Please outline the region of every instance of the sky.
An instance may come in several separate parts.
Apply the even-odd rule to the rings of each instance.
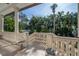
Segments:
[[[53,3],[45,3],[38,5],[24,10],[22,11],[21,12],[25,14],[30,18],[34,15],[35,16],[46,16],[52,14],[52,11],[50,7]],[[69,12],[73,12],[73,13],[77,12],[78,8],[77,10],[77,4],[75,3],[60,3],[56,5],[58,5],[58,7],[56,9],[56,13],[59,11],[64,11],[65,13],[69,11]]]

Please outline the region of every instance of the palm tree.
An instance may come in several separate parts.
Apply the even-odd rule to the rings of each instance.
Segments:
[[[54,17],[53,27],[54,25],[53,29],[54,34],[55,32],[55,11],[57,7],[57,4],[53,4],[51,7]]]

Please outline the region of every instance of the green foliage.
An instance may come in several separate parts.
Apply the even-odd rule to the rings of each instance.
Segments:
[[[57,8],[57,4],[53,4],[51,7],[53,13],[55,13],[55,9]]]
[[[22,30],[27,30],[29,25],[28,23],[28,19],[26,15],[25,17],[23,17],[21,21],[19,23],[19,31],[22,32]]]
[[[55,14],[56,19],[55,20],[55,25],[53,23],[54,19],[54,15],[52,14],[48,16],[44,17],[37,16],[33,16],[30,20],[28,18],[25,19],[26,20],[28,19],[28,21],[25,21],[24,22],[27,22],[24,24],[26,24],[25,26],[23,23],[23,21],[22,21],[19,23],[21,24],[20,27],[22,30],[26,30],[29,29],[30,31],[30,33],[37,32],[51,32],[52,34],[53,30],[54,26],[55,26],[55,32],[53,32],[57,35],[62,36],[73,36],[71,37],[75,36],[76,38],[77,34],[77,13],[71,13],[67,12],[65,15],[64,11],[60,11],[62,12],[57,12],[59,13]],[[28,26],[27,23],[28,22],[29,22],[29,24]],[[24,27],[24,28],[23,29],[23,27]]]
[[[13,32],[14,30],[14,20],[12,16],[6,16],[4,20],[5,20],[4,23],[4,30],[6,31]]]

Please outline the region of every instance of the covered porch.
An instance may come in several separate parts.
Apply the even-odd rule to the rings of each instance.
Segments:
[[[6,4],[0,4],[0,8],[1,6],[0,11],[0,50],[1,48],[0,53],[1,51],[3,55],[10,55],[12,52],[14,56],[15,52],[21,50],[21,48],[24,48],[20,45],[24,42],[26,42],[26,44],[25,44],[26,46],[29,41],[31,42],[35,40],[40,42],[42,41],[37,39],[40,37],[36,37],[36,35],[41,36],[42,34],[41,35],[37,35],[40,33],[34,34],[33,34],[29,36],[28,33],[20,33],[19,30],[19,15],[20,13],[19,12],[24,9],[26,8],[30,8],[39,4],[34,3],[20,3],[22,4],[18,3],[10,4],[8,3],[4,3]],[[15,25],[14,25],[15,27],[14,30],[15,28],[14,32],[8,32],[4,31],[4,16],[13,12],[14,12],[14,17]],[[45,45],[44,43],[45,46],[47,43],[48,46],[52,46],[52,43],[48,43],[53,41],[50,41],[55,39],[51,39],[53,38],[48,35],[50,34],[47,34],[48,38],[45,38],[46,39],[50,39],[48,40],[44,40]],[[79,37],[79,3],[78,6],[78,25],[77,23],[78,28],[77,33],[78,31],[77,37]],[[43,35],[46,35],[46,32],[45,34],[43,33]],[[76,38],[77,40],[79,39],[77,38]],[[63,40],[65,39],[64,37]],[[43,39],[45,39],[43,38],[41,38]],[[71,37],[70,39],[72,39]],[[55,42],[57,42],[56,40]],[[5,52],[2,52],[3,51]],[[11,53],[8,53],[9,52]]]
[[[0,35],[4,35],[3,36],[7,38],[5,39],[11,39],[9,40],[13,42],[17,42],[21,41],[18,36],[19,36],[20,32],[19,34],[19,15],[20,11],[26,8],[26,9],[29,8],[33,7],[34,6],[39,4],[29,3],[20,3],[22,4],[17,3],[11,4],[13,3],[9,4],[11,3],[4,3],[0,4],[1,9],[0,7]],[[13,11],[14,13],[14,32],[12,32],[6,31],[8,32],[4,31],[4,19],[5,15],[12,13]],[[23,38],[22,40],[24,40]],[[9,34],[10,34],[10,35],[9,36]]]
[[[22,4],[18,3],[0,3],[0,8],[1,6],[0,11],[0,50],[1,48],[0,52],[4,55],[9,55],[12,53],[16,54],[14,53],[18,50],[20,50],[21,46],[20,44],[19,46],[19,43],[24,42],[28,39],[27,36],[28,38],[28,33],[20,33],[19,30],[19,15],[20,11],[26,8],[26,9],[29,8],[33,7],[34,6],[39,4],[31,3],[20,3]],[[8,32],[4,31],[4,19],[5,15],[12,13],[13,11],[14,13],[14,23],[15,21],[14,28],[14,32],[10,32],[6,31]],[[5,52],[2,52],[3,51]],[[9,53],[9,52],[10,52],[11,53]],[[7,54],[7,53],[8,53],[8,54]]]

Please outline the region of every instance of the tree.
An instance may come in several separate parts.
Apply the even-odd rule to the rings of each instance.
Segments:
[[[20,18],[21,20],[19,22],[19,31],[22,32],[25,30],[25,31],[28,30],[29,26],[29,20],[27,16],[25,14],[21,13],[20,14]]]
[[[21,17],[22,21],[21,19],[20,25],[21,23],[20,28],[22,27],[22,29],[27,30],[27,27],[30,31],[30,33],[37,32],[46,32],[44,33],[49,32],[53,32],[57,35],[62,36],[68,36],[72,37],[75,36],[76,38],[77,34],[77,13],[72,13],[74,12],[69,13],[71,12],[64,13],[64,11],[59,12],[61,11],[57,12],[59,13],[55,13],[56,11],[57,5],[55,4],[54,3],[51,7],[53,14],[51,14],[47,16],[32,16],[32,18],[30,18],[30,21],[27,16],[23,14]],[[52,29],[53,27],[53,31]],[[28,23],[30,24],[27,24]]]
[[[53,4],[51,7],[54,17],[54,18],[53,27],[54,25],[53,31],[55,34],[55,13],[57,6],[57,4]]]

